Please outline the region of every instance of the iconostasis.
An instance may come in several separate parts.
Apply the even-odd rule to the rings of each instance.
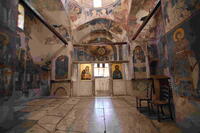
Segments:
[[[95,77],[93,73],[94,73],[94,69],[93,71],[94,67],[93,66],[95,65],[91,64],[80,64],[80,72],[79,70],[80,75],[80,77],[79,75],[80,80],[84,81],[88,81],[93,79],[93,77]],[[118,79],[119,80],[124,79],[123,74],[123,64],[117,63],[119,64],[110,64],[109,67],[110,65],[109,70],[110,74],[107,75],[111,75],[109,77],[114,80]]]

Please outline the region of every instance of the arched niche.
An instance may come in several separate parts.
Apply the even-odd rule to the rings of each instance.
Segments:
[[[68,95],[66,89],[63,87],[57,87],[59,88],[55,89],[54,93],[53,91],[54,96],[67,96]]]
[[[67,79],[68,77],[68,68],[69,60],[68,56],[62,55],[58,57],[57,58],[55,62],[55,78],[58,79]]]
[[[141,46],[136,46],[133,51],[133,58],[132,56],[133,66],[134,78],[137,79],[147,78],[147,71],[146,62],[146,58],[145,53]]]

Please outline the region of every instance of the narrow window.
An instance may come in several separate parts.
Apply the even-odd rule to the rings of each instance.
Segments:
[[[97,77],[109,77],[109,67],[108,63],[102,64],[101,63],[99,64],[95,63],[97,64],[94,64],[94,76]]]
[[[93,0],[93,4],[94,8],[102,7],[102,0]]]
[[[18,27],[23,30],[24,28],[24,22],[25,12],[24,8],[20,3],[18,6]]]

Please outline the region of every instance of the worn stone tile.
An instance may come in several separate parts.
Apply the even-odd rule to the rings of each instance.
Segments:
[[[77,131],[91,133],[95,132],[96,133],[100,133],[104,132],[104,127],[103,110],[101,109],[95,109],[93,110],[89,109],[85,109],[81,111],[79,110],[77,111],[77,115],[75,116],[77,116],[76,120],[73,124],[72,127],[73,131]]]
[[[89,109],[86,108],[81,110],[77,108],[75,109],[74,109],[58,124],[57,128],[58,130],[73,131],[84,132],[91,133],[96,132],[94,133],[103,132],[104,128],[103,114],[103,110],[101,109],[97,109],[93,110]]]
[[[29,124],[25,122],[21,129],[20,128],[16,128],[17,133],[21,133],[26,127],[31,128],[26,131],[28,132],[47,133],[45,132],[54,133],[104,133],[104,129],[108,133],[169,133],[181,133],[181,131],[175,123],[171,122],[162,122],[160,123],[156,120],[152,120],[147,117],[138,111],[135,106],[135,97],[101,97],[95,98],[91,97],[83,98],[70,98],[62,99],[64,98],[48,99],[38,99],[29,103],[31,104],[30,108],[24,108],[27,112],[35,109],[37,103],[42,107],[38,110],[32,112],[26,116],[23,120],[36,120],[38,124],[31,123]],[[47,101],[50,100],[50,102]]]
[[[112,99],[112,105],[117,108],[126,108],[131,106],[129,105],[122,99]],[[106,103],[106,100],[105,101]]]
[[[55,132],[56,125],[54,124],[50,124],[38,123],[38,125],[39,125],[48,131],[52,133]]]
[[[57,108],[54,109],[48,112],[47,115],[51,115],[56,116],[63,117],[68,113],[70,113],[68,112],[72,110],[70,109],[72,109],[74,105],[70,105],[64,104],[66,105],[62,105]]]
[[[56,131],[54,132],[56,133],[68,133],[65,131],[58,130]]]
[[[75,104],[77,105],[73,108],[88,108],[93,109],[95,107],[95,103],[94,99],[84,99],[86,100],[82,99],[77,103],[79,104]]]
[[[65,118],[60,121],[57,126],[56,129],[61,130],[65,130],[65,131],[71,128],[72,125],[76,119],[76,110],[75,109],[71,111],[70,111],[68,115],[66,116],[65,117]]]
[[[172,133],[182,133],[182,130],[179,128],[178,127],[174,122],[159,122],[156,120],[152,120],[152,122],[156,127],[157,128],[159,129],[161,133],[169,133],[167,132]]]
[[[45,116],[47,112],[45,111],[33,111],[35,112],[31,112],[31,113],[27,115],[26,119],[29,120],[38,120]]]
[[[19,111],[22,112],[32,112],[40,109],[42,107],[40,106],[25,106],[24,108]]]
[[[114,133],[139,133],[137,132],[144,133],[146,132],[151,133],[156,133],[158,132],[155,127],[154,128],[151,122],[151,121],[144,116],[139,113],[138,112],[136,109],[127,104],[121,99],[113,99],[108,101],[104,100],[111,103],[109,104],[113,106],[107,106],[105,109],[106,128],[107,132]],[[109,105],[108,102],[107,105]],[[144,125],[145,123],[145,127]]]
[[[64,103],[68,104],[72,104],[75,105],[76,104],[81,100],[77,98],[72,98],[68,100]]]
[[[24,133],[49,133],[49,132],[40,126],[36,124],[37,125],[35,125],[31,128]]]
[[[123,99],[129,104],[134,107],[136,107],[136,98],[134,97],[128,96],[124,96]]]
[[[35,105],[36,106],[42,105],[46,105],[54,101],[54,99],[37,99],[26,103],[26,105],[33,106]]]
[[[20,128],[29,128],[36,124],[36,121],[27,121],[23,122],[20,126]]]
[[[52,101],[52,102],[47,105],[49,106],[58,106],[63,104],[69,99],[54,99],[54,101]]]
[[[44,111],[49,112],[54,109],[58,107],[58,105],[56,106],[46,106],[40,109],[40,111]]]
[[[58,123],[62,118],[61,117],[53,116],[45,116],[39,120],[38,123],[41,124],[53,124],[54,125]]]
[[[23,121],[23,122],[18,125],[17,125],[10,130],[11,131],[5,132],[8,133],[23,133],[34,126],[36,123],[36,121]],[[4,133],[4,131],[0,130],[1,133]]]
[[[85,132],[80,132],[68,131],[64,131],[58,130],[54,133],[83,133]]]

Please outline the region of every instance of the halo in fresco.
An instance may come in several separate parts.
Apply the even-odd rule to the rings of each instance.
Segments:
[[[185,35],[185,32],[183,28],[180,28],[176,30],[173,35],[173,38],[175,42],[179,41],[183,39]]]

